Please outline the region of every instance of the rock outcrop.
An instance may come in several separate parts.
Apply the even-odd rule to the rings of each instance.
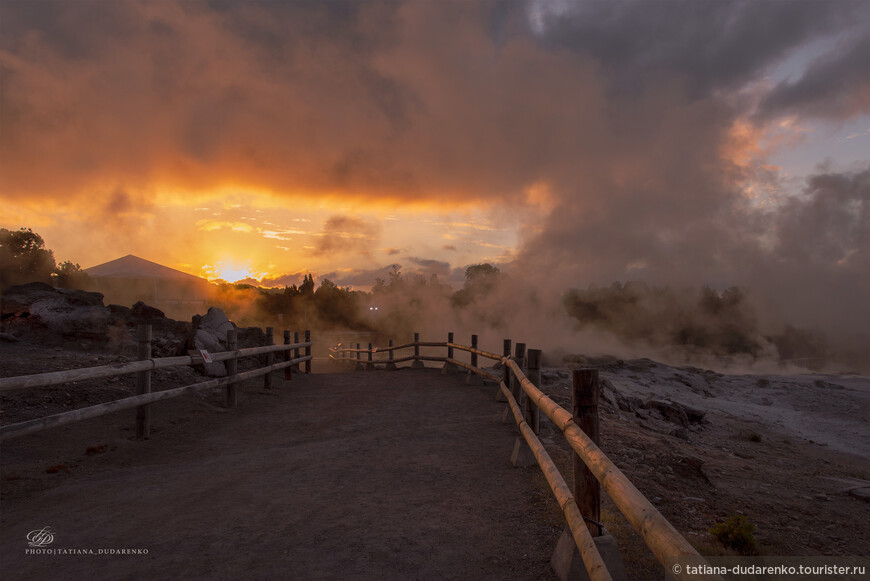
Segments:
[[[205,350],[211,353],[226,351],[227,347],[227,331],[235,329],[233,324],[220,309],[211,306],[205,315],[194,319],[195,324],[199,323],[193,339],[195,350]],[[223,362],[203,363],[206,374],[213,377],[226,377],[226,368]]]
[[[3,322],[3,330],[20,338],[25,337],[31,340],[35,339],[47,345],[60,345],[70,340],[103,341],[107,335],[110,317],[110,312],[102,305],[103,294],[78,290],[56,289],[45,283],[35,282],[11,287],[4,292],[0,304],[0,316]]]
[[[141,323],[152,324],[152,354],[155,358],[184,354],[191,324],[166,318],[162,311],[138,301],[132,308],[116,305],[103,306],[103,294],[79,290],[58,289],[44,283],[36,282],[11,287],[3,292],[0,307],[1,332],[15,339],[45,346],[89,350],[94,348],[134,357],[136,351],[135,329]]]

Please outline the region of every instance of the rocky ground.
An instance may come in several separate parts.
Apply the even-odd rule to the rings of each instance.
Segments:
[[[735,514],[744,516],[755,525],[754,535],[760,555],[866,555],[870,530],[870,384],[869,378],[847,374],[727,375],[690,367],[673,367],[647,360],[579,360],[574,366],[599,366],[603,389],[601,408],[601,447],[677,529],[705,554],[729,554],[729,550],[710,537],[709,528]],[[570,368],[545,368],[541,388],[564,407],[570,409]],[[604,506],[605,524],[623,538],[635,561],[644,561],[645,550],[611,502]],[[544,438],[552,455],[567,469],[571,457],[568,446],[550,423],[545,421]]]

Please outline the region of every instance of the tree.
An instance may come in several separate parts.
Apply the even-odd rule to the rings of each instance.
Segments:
[[[43,238],[29,228],[22,228],[17,231],[12,231],[5,229],[0,229],[0,290],[13,285],[36,281],[50,283],[52,274],[55,269],[55,260],[52,251],[45,249]]]
[[[303,281],[299,288],[300,294],[310,296],[314,294],[315,284],[313,279],[313,275],[309,274],[304,276]]]
[[[90,278],[81,268],[79,264],[67,260],[59,264],[52,275],[56,286],[60,288],[73,289],[85,289]]]
[[[452,299],[453,305],[459,307],[466,306],[477,300],[490,294],[498,285],[504,275],[501,272],[498,268],[488,263],[478,264],[468,266],[465,271],[466,280],[463,288],[456,292]]]

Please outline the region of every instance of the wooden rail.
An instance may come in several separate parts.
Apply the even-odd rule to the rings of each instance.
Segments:
[[[575,373],[575,414],[568,412],[541,391],[524,373],[525,343],[517,343],[514,357],[510,356],[511,340],[505,339],[503,356],[477,349],[477,335],[472,335],[472,346],[455,344],[451,332],[446,342],[422,342],[415,332],[415,341],[405,345],[364,349],[330,348],[330,358],[339,361],[353,361],[349,356],[367,353],[370,361],[391,364],[414,360],[445,361],[445,371],[448,365],[458,366],[499,385],[499,401],[507,401],[506,418],[512,415],[526,444],[540,467],[563,512],[590,579],[595,580],[611,578],[594,543],[593,534],[600,534],[598,483],[602,486],[628,521],[640,535],[661,564],[667,567],[673,558],[691,558],[693,563],[705,563],[704,559],[646,498],[600,449],[592,439],[597,439],[597,425],[598,375],[594,374]],[[582,464],[575,462],[573,494],[537,436],[539,409],[560,429]],[[724,581],[721,576],[710,574],[687,575],[685,567],[678,573],[668,568],[668,574],[679,580]],[[504,376],[500,377],[477,366],[477,355],[497,361],[503,365]],[[420,356],[419,347],[446,347],[448,357]],[[464,363],[453,358],[453,350],[469,351],[473,363]],[[394,359],[394,351],[414,347],[415,355]],[[540,368],[540,350],[529,350],[529,359],[535,358]],[[389,353],[389,360],[372,360],[372,356],[381,352]],[[540,382],[539,370],[536,379]]]
[[[190,385],[151,393],[150,371],[154,369],[202,364],[204,359],[199,355],[150,359],[150,324],[139,327],[139,354],[144,360],[122,364],[78,369],[23,376],[0,378],[0,391],[48,386],[75,381],[137,373],[137,395],[28,421],[0,427],[0,441],[10,438],[38,432],[53,427],[104,415],[126,409],[137,408],[137,436],[143,438],[149,435],[149,405],[155,402],[212,388],[227,387],[227,407],[234,407],[236,403],[236,383],[259,376],[267,377],[273,371],[289,368],[305,362],[306,372],[310,374],[311,350],[310,331],[305,332],[306,341],[240,349],[236,348],[236,330],[228,331],[228,345],[232,350],[210,354],[213,361],[227,361],[227,377],[216,378]],[[270,353],[270,364],[238,374],[236,363],[239,357],[247,357]],[[277,352],[284,352],[284,361],[274,363],[271,358]],[[297,351],[305,347],[305,356],[299,356]],[[292,349],[297,355],[291,359],[289,354]]]
[[[565,517],[590,578],[593,581],[612,579],[588,529],[570,489],[553,461],[538,438],[535,432],[526,421],[524,414],[513,395],[504,382],[499,382],[500,388],[507,400],[508,404],[522,435],[535,457]]]
[[[594,475],[629,522],[642,537],[649,548],[663,565],[671,558],[690,556],[701,560],[700,555],[686,540],[661,514],[600,449],[574,421],[574,417],[532,384],[512,359],[505,362],[515,374],[527,395],[563,433],[568,443]],[[684,575],[675,575],[680,579],[722,579],[718,576]]]
[[[125,375],[148,370],[202,364],[202,358],[198,356],[176,356],[93,367],[82,368],[22,376],[0,378],[0,391],[4,391],[55,385],[82,380]],[[224,351],[210,354],[213,361],[224,361],[237,358],[284,351],[291,349],[306,347],[310,348],[310,342],[285,345],[264,346]]]

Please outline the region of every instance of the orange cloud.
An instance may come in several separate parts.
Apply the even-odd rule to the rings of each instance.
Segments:
[[[238,232],[254,232],[256,229],[249,224],[242,222],[235,222],[204,219],[198,221],[196,225],[198,229],[206,232],[223,229],[227,229]]]

